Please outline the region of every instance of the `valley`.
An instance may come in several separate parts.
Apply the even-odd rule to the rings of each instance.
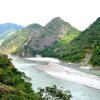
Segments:
[[[0,52],[8,54],[13,54],[22,57],[33,57],[39,54],[44,57],[52,57],[57,58],[66,62],[71,62],[80,64],[84,66],[85,65],[89,65],[98,67],[100,63],[100,54],[99,50],[100,46],[100,18],[97,18],[87,29],[82,32],[77,29],[69,24],[69,23],[64,21],[59,17],[55,17],[57,18],[53,18],[49,23],[47,23],[44,27],[38,24],[31,24],[27,26],[21,30],[17,32],[16,32],[8,38],[2,43],[0,48]],[[85,58],[88,56],[86,55],[91,55],[89,59],[87,57],[86,61]]]
[[[87,77],[90,76],[88,77],[92,76],[92,78],[96,78],[95,74],[90,75],[85,73],[86,77],[82,75],[83,79],[79,81],[81,81],[83,80],[85,84],[86,85],[81,85],[76,83],[77,80],[74,81],[74,82],[68,77],[71,77],[71,76],[65,76],[68,74],[64,74],[64,69],[65,69],[68,68],[66,69],[70,69],[72,70],[70,74],[73,74],[74,76],[73,72],[74,74],[74,69],[69,67],[63,67],[65,68],[63,69],[61,68],[60,70],[60,65],[61,67],[59,60],[55,59],[55,60],[51,58],[36,58],[24,59],[20,59],[16,57],[12,57],[13,61],[13,63],[19,71],[25,72],[26,75],[30,77],[31,77],[32,81],[31,79],[33,89],[34,89],[36,92],[38,87],[43,87],[53,85],[55,84],[56,85],[59,87],[63,87],[66,90],[70,90],[73,96],[71,100],[95,100],[95,98],[100,98],[100,92],[99,88],[96,83],[95,84],[93,80],[92,86],[94,86],[93,84],[98,87],[98,89],[87,87],[86,83],[91,82],[92,81],[87,81]],[[77,79],[73,76],[72,76],[72,80],[73,79]],[[77,71],[76,74],[78,74],[77,72],[79,72],[78,69]],[[100,71],[98,72],[99,74],[100,76]],[[77,78],[79,78],[78,75]],[[51,65],[52,63],[52,67]],[[82,73],[81,71],[80,73]],[[85,81],[86,78],[86,82]],[[65,77],[67,78],[64,78]]]
[[[33,23],[28,25],[25,27],[15,24],[5,24],[12,27],[8,28],[4,25],[1,29],[5,29],[0,31],[0,51],[1,55],[6,53],[5,58],[7,54],[12,60],[12,62],[16,69],[20,71],[26,73],[24,74],[31,78],[31,81],[33,90],[38,91],[36,90],[40,87],[44,87],[52,85],[57,85],[57,87],[61,87],[61,86],[66,90],[70,90],[72,94],[73,98],[70,99],[73,100],[93,100],[100,99],[100,68],[100,17],[97,18],[88,28],[83,31],[81,31],[59,17],[55,17],[44,26],[41,25],[37,23]],[[13,72],[14,75],[14,73],[11,67],[11,65],[7,65],[8,69],[8,73],[5,68],[0,70],[2,75],[2,73],[6,73],[8,76],[9,70]],[[1,67],[2,69],[2,64],[6,63],[6,59],[4,63],[2,56],[1,57]],[[16,78],[14,80],[14,82],[19,80],[15,74]],[[25,89],[23,84],[21,85],[23,86],[22,91]],[[18,87],[16,88],[21,88],[18,82]],[[30,94],[31,96],[31,88],[29,85],[30,90]],[[4,86],[5,80],[2,82],[4,82],[2,86]],[[13,87],[14,91],[16,90],[15,87]],[[30,95],[26,95],[25,93],[25,97],[26,97]],[[7,80],[8,83],[11,80]],[[32,98],[35,98],[34,97],[32,94]],[[37,95],[36,92],[34,95]],[[12,88],[10,87],[8,86],[8,88]],[[9,83],[5,84],[8,85]],[[4,72],[1,71],[4,70]],[[21,93],[23,92],[18,92]]]

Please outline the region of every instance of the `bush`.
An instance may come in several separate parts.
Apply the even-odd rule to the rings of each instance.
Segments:
[[[39,87],[39,92],[38,93],[40,96],[40,100],[70,100],[72,96],[70,93],[70,91],[65,91],[61,89],[59,89],[55,86],[57,85],[52,85],[54,86],[45,87],[44,89],[40,88]]]

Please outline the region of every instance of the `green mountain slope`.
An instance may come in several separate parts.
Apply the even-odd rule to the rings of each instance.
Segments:
[[[65,51],[66,49],[68,44],[75,38],[80,34],[80,31],[76,30],[78,29],[73,28],[72,27],[67,35],[64,35],[66,36],[62,38],[55,42],[54,43],[53,45],[49,46],[48,46],[41,51],[40,50],[40,54],[43,56],[47,56],[52,57],[62,58],[65,53],[64,49]]]
[[[54,56],[60,59],[67,61],[75,62],[79,62],[83,61],[83,60],[85,57],[90,55],[91,56],[89,59],[89,57],[85,60],[89,60],[90,58],[90,61],[88,63],[92,64],[94,66],[100,66],[100,18],[98,18],[94,23],[90,25],[90,27],[85,30],[86,31],[81,32],[81,34],[73,40],[71,41],[72,42],[66,45],[65,42],[64,44],[62,39],[61,41],[56,43],[50,47],[46,48],[42,53],[42,55],[47,56],[48,56],[48,54],[49,52],[49,56]],[[68,40],[66,39],[66,37],[64,41]],[[46,51],[47,53],[45,53]]]
[[[69,30],[72,26],[68,23],[63,20],[59,17],[55,17],[57,18],[54,18],[48,23],[47,24],[44,28],[45,30],[41,32],[41,36],[46,36],[55,35],[59,34],[57,35],[62,34],[62,36],[65,32],[69,31]]]
[[[30,83],[29,82],[30,79],[27,77],[26,77],[24,73],[20,72],[15,68],[11,62],[11,59],[9,58],[5,55],[0,54],[0,100],[39,100],[39,95],[33,91],[31,86],[33,85]]]
[[[73,39],[75,36],[79,35],[79,31],[73,27],[68,23],[64,21],[59,17],[55,17],[57,18],[52,19],[44,28],[40,33],[37,33],[39,34],[34,36],[34,34],[25,46],[24,46],[19,54],[21,56],[26,56],[30,57],[28,56],[33,56],[37,54],[41,51],[48,46],[52,45],[53,44],[58,41],[61,41],[64,37],[68,38],[67,36],[69,36],[69,37],[68,41],[66,40],[68,42]]]
[[[4,41],[15,32],[14,30],[10,29],[9,30],[4,32],[4,34],[3,32],[1,36],[0,34],[0,46],[3,42]]]
[[[31,32],[38,28],[43,27],[37,24],[32,24],[30,25],[29,25],[21,30],[16,32],[4,41],[0,47],[0,52],[3,53],[10,54],[8,53],[16,52],[17,53],[28,40],[31,34],[33,33]]]
[[[13,34],[15,32],[22,29],[23,27],[20,25],[15,24],[11,23],[7,23],[3,24],[0,24],[0,45],[1,45],[3,41]]]

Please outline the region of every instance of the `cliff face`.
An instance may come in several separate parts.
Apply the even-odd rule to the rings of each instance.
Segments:
[[[60,40],[66,36],[70,34],[71,34],[71,30],[73,29],[78,32],[79,32],[78,30],[74,28],[68,23],[64,21],[59,17],[55,17],[57,18],[52,19],[48,24],[41,29],[33,31],[29,39],[29,40],[25,46],[24,44],[24,46],[21,50],[19,54],[21,56],[26,56],[30,57],[28,56],[33,56],[39,53],[41,52],[39,51],[41,51],[47,47],[52,45],[59,40]]]

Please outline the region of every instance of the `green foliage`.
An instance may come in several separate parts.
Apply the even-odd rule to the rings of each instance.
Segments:
[[[78,35],[79,35],[80,32],[76,29],[73,27],[68,23],[62,20],[61,18],[57,17],[53,19],[44,27],[41,26],[36,24],[32,24],[26,27],[20,31],[19,31],[12,35],[5,41],[3,43],[0,48],[0,51],[3,53],[8,53],[17,54],[21,56],[21,55],[25,54],[27,54],[23,56],[25,56],[29,55],[33,56],[37,54],[38,53],[40,53],[43,48],[45,49],[46,53],[41,52],[44,56],[47,55],[51,56],[54,55],[59,57],[63,56],[62,48],[64,49],[69,42]],[[48,46],[46,45],[52,45],[49,48],[51,48],[47,50],[46,46]],[[44,42],[46,41],[47,43]],[[53,45],[50,44],[55,44]],[[32,33],[33,31],[33,35]]]
[[[31,38],[28,42],[22,49],[22,53],[24,52],[25,55],[26,53],[32,56],[33,56],[40,52],[44,48],[48,45],[50,45],[54,43],[56,41],[62,40],[61,39],[61,38],[70,34],[71,32],[72,34],[72,30],[79,31],[74,28],[68,23],[62,20],[61,18],[57,17],[53,19],[42,29],[43,30],[39,32],[38,36],[34,37],[35,36],[31,36]],[[67,39],[70,41],[71,40],[69,39],[74,37],[70,35],[71,36]],[[65,39],[64,41],[66,41]],[[33,33],[34,35],[34,32]]]
[[[31,46],[27,45],[24,46],[24,51],[25,53],[29,53],[30,55],[34,56],[39,52],[31,48]],[[23,51],[22,50],[22,52],[23,52]]]
[[[7,55],[3,54],[0,54],[0,100],[55,100],[55,98],[58,98],[58,100],[70,100],[71,96],[70,92],[68,91],[64,91],[59,89],[58,90],[56,86],[49,87],[43,88],[45,89],[40,89],[38,93],[35,93],[32,89],[32,84],[29,82],[30,80],[31,79],[26,76],[25,75],[25,74],[19,71],[15,68],[11,62],[11,58],[10,60]],[[45,94],[43,93],[47,94],[49,94],[44,96],[41,94]],[[51,95],[53,99],[49,99],[50,96],[51,98]]]
[[[56,18],[55,18],[45,26],[41,32],[40,32],[38,37],[35,39],[31,39],[26,45],[25,43],[29,38],[29,37],[33,30],[38,28],[39,26],[35,24],[32,24],[28,26],[22,30],[17,32],[9,37],[6,41],[5,40],[0,48],[0,51],[3,53],[9,53],[18,54],[20,55],[24,53],[25,54],[26,52],[26,56],[28,54],[32,56],[34,56],[37,54],[41,54],[42,56],[46,56],[58,58],[65,61],[78,62],[82,61],[85,56],[87,53],[91,53],[92,55],[92,59],[91,57],[90,63],[94,66],[100,66],[100,59],[99,55],[100,47],[100,18],[99,18],[92,24],[87,29],[80,33],[77,29],[74,28],[69,24],[58,17]],[[53,44],[46,47],[45,45],[42,50],[41,48],[39,48],[43,46],[40,46],[46,44],[41,42],[45,40],[48,40],[49,42],[53,41],[56,41],[50,44]],[[49,41],[49,37],[55,39],[56,40],[52,40],[52,39]],[[34,45],[32,45],[32,42],[34,42]],[[64,33],[65,32],[67,33]],[[3,64],[3,61],[2,62]]]
[[[44,31],[42,31],[40,35],[41,35],[41,38],[45,37],[43,36],[47,36],[56,35],[63,34],[63,31],[67,32],[66,31],[66,30],[70,30],[70,29],[72,26],[68,23],[64,21],[59,17],[57,17],[53,19],[44,27]],[[62,28],[63,30],[64,31],[61,30]]]
[[[78,35],[77,33],[76,35],[76,32],[72,30],[71,33],[72,34],[70,34],[62,39],[63,40],[58,41],[51,46],[48,47],[41,52],[40,53],[44,56],[46,56],[55,57],[65,61],[78,62],[82,61],[83,58],[85,58],[86,53],[91,53],[93,54],[91,59],[90,62],[93,66],[100,66],[100,18],[98,18],[94,23],[90,25],[90,27],[86,29],[86,30],[82,32]]]
[[[21,30],[23,31],[19,31],[12,35],[3,42],[1,46],[1,52],[3,53],[7,53],[5,54],[13,52],[17,50],[22,47],[22,46],[27,40],[29,36],[29,33],[31,33],[31,30],[25,29]]]
[[[38,100],[39,95],[38,95],[33,91],[31,86],[33,85],[30,83],[29,82],[30,79],[27,77],[26,77],[24,73],[20,72],[15,68],[11,62],[11,60],[12,59],[8,58],[8,56],[4,54],[0,54],[0,100],[16,100],[14,99],[19,100]]]
[[[93,53],[90,63],[94,66],[100,66],[100,47],[96,47],[93,51]]]
[[[6,99],[11,100],[27,100],[24,96],[20,96],[15,94],[11,95],[13,94],[6,94],[8,95],[3,95],[1,100],[8,100]]]
[[[60,58],[64,58],[66,55],[66,49],[68,44],[75,38],[80,34],[80,32],[74,28],[69,29],[71,30],[66,34],[66,36],[54,43],[53,44],[53,45],[47,47],[42,51],[39,53],[43,55],[42,56],[56,57],[62,59]]]
[[[26,27],[21,30],[14,33],[10,36],[8,36],[10,37],[6,39],[2,44],[0,48],[0,52],[6,54],[13,53],[11,52],[16,53],[14,52],[18,53],[18,51],[20,51],[22,47],[26,42],[29,38],[30,35],[34,29],[35,28],[37,28],[37,25],[36,24],[32,24]]]
[[[11,59],[6,56],[8,55],[3,54],[5,55],[1,54],[0,55],[0,68],[4,68],[3,69],[7,67],[8,66],[12,65],[10,61]]]
[[[6,23],[4,24],[0,24],[0,45],[1,45],[3,41],[4,41],[17,31],[22,29],[23,27],[22,26],[11,23]]]
[[[91,53],[91,51],[93,55],[92,56],[91,61],[90,61],[93,66],[98,65],[96,66],[100,66],[100,60],[99,56],[100,57],[99,53],[100,49],[100,18],[99,18],[92,24],[91,24],[89,28],[88,28],[84,31],[69,44],[68,45],[66,51],[66,55],[65,59],[68,60],[70,59],[70,61],[78,62],[80,61],[85,57],[86,53]]]
[[[70,100],[72,96],[70,93],[70,91],[65,91],[61,89],[58,89],[54,84],[53,86],[45,87],[44,89],[40,88],[39,87],[39,92],[38,93],[40,96],[40,100]]]

